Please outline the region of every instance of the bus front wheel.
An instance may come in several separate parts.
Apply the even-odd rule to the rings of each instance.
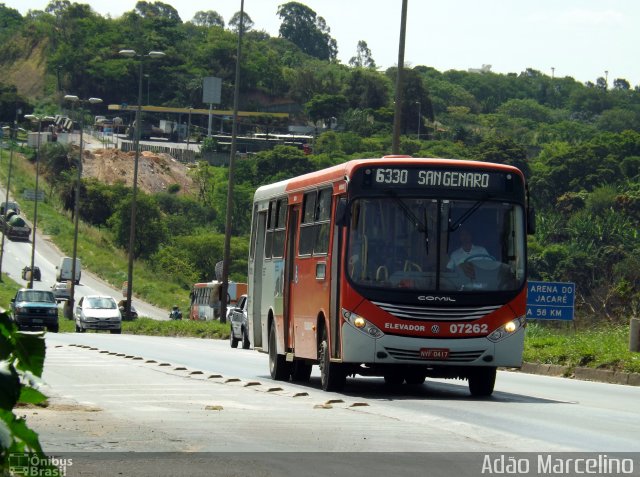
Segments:
[[[290,373],[288,364],[284,355],[279,355],[277,352],[277,339],[275,323],[272,323],[269,335],[269,366],[272,379],[283,381],[288,380]]]
[[[472,369],[468,375],[469,389],[472,396],[477,397],[487,397],[492,395],[494,388],[497,368],[493,367],[482,367],[480,368]]]
[[[324,391],[341,391],[345,385],[346,379],[346,375],[342,367],[339,363],[332,363],[330,360],[330,351],[326,331],[324,331],[322,340],[319,347],[319,364],[321,375],[321,386]]]

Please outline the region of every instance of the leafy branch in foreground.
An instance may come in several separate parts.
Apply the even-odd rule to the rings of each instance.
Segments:
[[[37,433],[29,428],[23,418],[17,417],[12,410],[18,402],[28,404],[40,404],[48,398],[38,390],[44,365],[45,351],[44,333],[30,334],[19,332],[6,310],[0,313],[0,463],[2,470],[6,472],[7,458],[10,454],[18,453],[35,452],[41,454],[42,450]]]

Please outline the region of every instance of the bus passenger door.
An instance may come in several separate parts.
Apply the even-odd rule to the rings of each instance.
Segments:
[[[262,285],[263,279],[264,255],[264,247],[267,215],[266,210],[256,214],[256,221],[255,228],[252,239],[254,243],[252,242],[253,260],[249,262],[253,272],[248,275],[252,278],[252,283],[250,283],[251,291],[249,298],[251,304],[250,329],[251,341],[255,349],[263,346],[262,313],[262,297],[263,289]]]
[[[296,286],[298,281],[298,270],[296,260],[296,248],[298,232],[298,220],[300,209],[300,205],[294,205],[289,212],[287,228],[288,233],[287,238],[287,244],[285,260],[286,266],[284,280],[286,285],[283,290],[285,294],[284,299],[283,322],[284,342],[285,352],[289,351],[294,345],[291,338],[293,334],[292,330],[294,311],[294,304],[298,290]]]

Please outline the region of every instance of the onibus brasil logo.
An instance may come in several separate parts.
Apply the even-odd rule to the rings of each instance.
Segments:
[[[11,453],[8,458],[9,468],[12,475],[28,477],[62,477],[66,476],[67,468],[73,465],[72,458],[62,458],[35,453]]]

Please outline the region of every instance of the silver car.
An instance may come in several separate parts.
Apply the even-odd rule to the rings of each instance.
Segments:
[[[113,334],[120,334],[122,323],[121,313],[114,298],[109,296],[89,295],[81,298],[78,302],[74,312],[76,332],[84,332],[88,329],[101,330],[108,330]]]
[[[227,319],[230,324],[230,344],[232,348],[236,348],[241,340],[243,349],[249,349],[250,345],[248,323],[247,305],[248,305],[247,295],[242,295],[239,299],[235,307],[229,309],[227,315]]]
[[[70,283],[64,282],[55,282],[52,287],[51,291],[52,291],[56,299],[56,301],[69,300],[70,296]]]

